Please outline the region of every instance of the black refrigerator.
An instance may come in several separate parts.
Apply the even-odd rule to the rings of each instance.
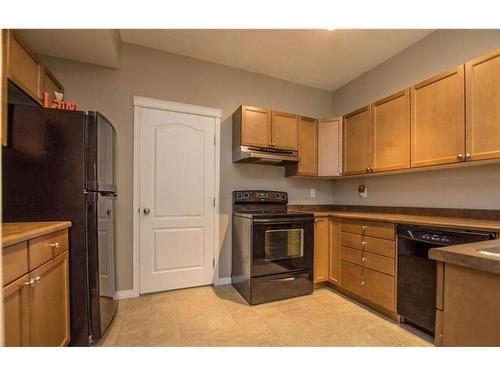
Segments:
[[[115,156],[116,132],[111,123],[102,114],[95,112],[72,111],[42,108],[38,105],[8,104],[8,144],[2,148],[3,187],[3,222],[68,220],[73,223],[70,229],[69,260],[71,336],[70,346],[88,346],[96,343],[102,336],[115,314],[117,306],[115,298],[115,202],[116,198],[115,171]]]

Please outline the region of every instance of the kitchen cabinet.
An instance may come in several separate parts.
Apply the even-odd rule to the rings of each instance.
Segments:
[[[6,75],[8,79],[30,96],[36,101],[40,102],[42,93],[41,88],[42,67],[37,60],[16,34],[11,30],[3,30],[6,35]]]
[[[315,217],[314,232],[314,283],[318,283],[327,281],[329,277],[329,261],[330,239],[330,219],[327,217]]]
[[[62,93],[65,91],[62,85],[52,73],[45,67],[43,67],[42,88],[42,93],[47,91],[49,104],[55,99],[55,91]]]
[[[330,218],[330,233],[329,256],[329,271],[328,280],[331,284],[336,285],[340,285],[341,279],[341,262],[340,229],[340,218]]]
[[[407,89],[385,98],[374,103],[371,110],[372,115],[371,128],[371,171],[378,172],[409,168],[410,166],[410,94],[409,89]]]
[[[233,142],[246,146],[267,147],[271,147],[271,111],[260,108],[241,105],[233,115],[233,135],[239,135],[238,139],[233,139]]]
[[[468,62],[465,66],[466,94],[466,160],[480,160],[500,157],[500,49],[498,49],[487,55]]]
[[[390,223],[342,219],[340,224],[341,230],[341,276],[340,287],[369,303],[379,307],[386,314],[392,317],[396,316],[396,253],[395,230],[394,224]]]
[[[336,117],[335,118],[323,119],[318,122],[318,153],[318,176],[322,177],[333,176],[340,176],[342,173],[342,117]]]
[[[344,116],[343,133],[343,158],[344,166],[343,171],[345,175],[352,175],[370,173],[371,159],[371,106],[366,106],[351,113]]]
[[[30,223],[9,224],[3,227],[3,241],[9,245],[2,249],[3,258],[8,261],[3,263],[3,286],[5,333],[5,346],[63,346],[68,344],[70,339],[68,256],[68,229],[40,234],[44,224],[36,223],[32,226],[32,232],[26,234],[25,228],[29,227]],[[18,242],[11,243],[11,237],[24,237]]]
[[[30,346],[65,346],[69,341],[69,296],[68,273],[68,253],[65,252],[31,272],[31,278],[36,281],[34,285],[30,290]]]
[[[298,116],[294,114],[272,111],[272,117],[271,146],[278,149],[293,150],[297,151],[299,142],[298,139]]]
[[[298,130],[299,138],[299,145],[298,150],[299,162],[294,164],[289,165],[286,167],[285,174],[287,177],[292,176],[318,176],[318,151],[317,147],[318,141],[318,123],[316,119],[300,116]]]
[[[464,99],[465,95],[464,80],[464,64],[456,67],[416,85],[411,88],[411,166],[416,167],[455,163],[464,161],[465,149],[465,110]]]

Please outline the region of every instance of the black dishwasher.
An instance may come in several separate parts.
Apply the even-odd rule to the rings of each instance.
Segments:
[[[483,232],[408,225],[399,225],[397,230],[398,236],[398,266],[397,289],[397,313],[401,316],[401,321],[416,327],[429,334],[434,335],[435,327],[436,272],[436,262],[428,258],[428,253],[431,248],[483,241],[495,238],[495,233]]]

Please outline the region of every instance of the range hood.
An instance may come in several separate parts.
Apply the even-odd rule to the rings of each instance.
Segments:
[[[268,148],[240,146],[233,150],[233,163],[247,163],[260,164],[284,166],[285,165],[297,163],[299,159],[297,151],[285,150],[280,150]]]

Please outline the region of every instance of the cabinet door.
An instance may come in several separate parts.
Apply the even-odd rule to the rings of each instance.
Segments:
[[[38,102],[41,98],[41,66],[24,45],[17,36],[15,36],[12,30],[9,30],[7,39],[8,43],[7,52],[7,78],[19,87]]]
[[[322,120],[318,123],[318,176],[339,176],[342,172],[342,120],[340,117],[334,118]]]
[[[299,156],[300,160],[299,165],[299,175],[310,176],[317,176],[317,161],[318,157],[317,150],[317,120],[300,116],[299,123]]]
[[[272,147],[279,149],[294,150],[298,150],[298,115],[293,114],[272,111]]]
[[[372,143],[371,147],[372,153],[372,167],[374,172],[402,169],[410,167],[410,99],[409,88],[377,102],[372,105],[372,132],[371,130]]]
[[[344,135],[344,174],[348,175],[363,174],[368,172],[368,169],[371,165],[370,154],[371,156],[370,132],[371,128],[370,123],[370,106],[367,106],[345,116],[344,119],[343,131]]]
[[[65,346],[69,341],[69,303],[68,280],[68,252],[66,252],[41,266],[31,273],[31,278],[35,280],[35,283],[31,289],[30,302],[30,342],[31,346]]]
[[[4,300],[3,304],[4,312],[4,318],[5,322],[4,329],[5,336],[4,338],[5,346],[30,346],[30,341],[29,332],[30,328],[29,315],[29,297],[30,287],[28,286],[29,282],[29,275],[26,275],[3,287],[3,296]]]
[[[315,219],[314,234],[314,282],[323,282],[328,280],[329,252],[330,242],[329,219],[325,217]]]
[[[334,218],[330,220],[330,238],[329,261],[329,276],[328,278],[330,282],[336,285],[340,285],[341,267],[341,259],[340,230],[340,218]]]
[[[3,84],[0,84],[0,129],[1,145],[7,146],[7,94],[6,75],[6,61],[7,31],[2,29],[0,40],[0,82]]]
[[[269,110],[247,106],[242,106],[241,113],[241,144],[247,146],[267,147],[271,146],[271,113]]]
[[[476,160],[495,158],[500,157],[500,48],[494,52],[486,56],[471,61],[466,64],[466,145],[467,159]]]
[[[64,90],[62,86],[59,82],[54,76],[48,69],[44,67],[43,81],[42,86],[42,92],[47,92],[48,95],[48,99],[49,103],[53,103],[52,102],[55,98],[55,91],[63,93]]]
[[[448,71],[412,87],[411,92],[411,166],[415,167],[462,162],[465,151],[464,71],[464,66],[462,65],[454,69]]]

